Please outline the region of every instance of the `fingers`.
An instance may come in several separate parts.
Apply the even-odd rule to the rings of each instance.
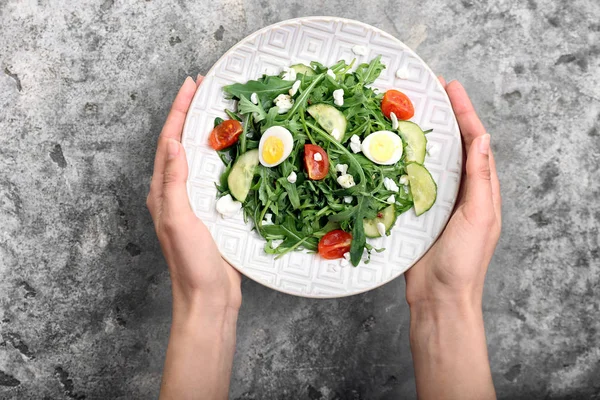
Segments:
[[[490,157],[490,135],[486,134],[479,137],[474,140],[467,156],[464,212],[468,221],[475,225],[491,223],[495,217],[495,212],[493,208]]]
[[[163,174],[165,166],[167,150],[167,143],[168,139],[173,139],[180,142],[186,115],[196,90],[196,85],[189,76],[184,82],[175,99],[159,138],[154,163],[154,169],[150,188],[150,192],[148,202],[149,207],[157,202],[157,198],[161,197],[163,182]]]
[[[472,142],[477,138],[485,134],[486,132],[484,127],[479,119],[469,98],[463,86],[457,81],[452,81],[446,85],[446,91],[450,99],[465,145],[466,152],[468,153]]]
[[[440,75],[439,77],[438,75],[438,79],[443,87],[446,88],[447,84],[444,78]]]
[[[200,74],[198,74],[197,77],[196,82],[196,86],[199,87],[202,82],[204,78],[205,77]]]
[[[496,215],[497,220],[501,223],[501,205],[502,203],[500,191],[500,186],[499,179],[497,175],[495,160],[493,153],[490,148],[490,168],[491,182],[492,198]]]
[[[181,221],[184,221],[191,216],[193,212],[189,203],[186,185],[188,174],[188,167],[185,152],[181,143],[174,139],[167,139],[166,146],[166,160],[163,177],[162,211],[165,221],[171,221],[176,224]]]

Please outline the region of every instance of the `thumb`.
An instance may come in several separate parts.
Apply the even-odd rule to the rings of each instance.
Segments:
[[[188,175],[188,167],[185,152],[182,145],[176,140],[172,139],[168,139],[166,144],[167,146],[167,157],[163,177],[163,212],[169,218],[177,220],[182,217],[186,218],[193,213],[188,198],[186,183]]]
[[[468,220],[472,222],[479,221],[483,218],[487,218],[489,213],[493,216],[491,179],[490,164],[490,134],[485,134],[475,139],[469,149],[466,162],[465,205],[465,212]]]

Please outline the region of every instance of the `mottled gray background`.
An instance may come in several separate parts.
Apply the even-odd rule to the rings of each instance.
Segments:
[[[488,275],[484,307],[494,382],[501,399],[533,399],[600,398],[600,265],[599,261],[600,183],[600,4],[597,0],[381,1],[377,7],[366,0],[189,1],[179,0],[88,0],[82,1],[0,0],[0,398],[5,399],[156,399],[170,320],[170,292],[168,275],[144,204],[156,140],[172,99],[185,76],[205,72],[232,45],[258,28],[285,19],[309,15],[334,15],[358,19],[388,31],[414,48],[437,73],[464,82],[493,138],[504,199],[504,232]],[[316,301],[280,294],[246,280],[243,285],[244,297],[231,390],[231,399],[412,399],[416,398],[408,338],[409,313],[404,300],[404,280],[400,278],[372,292],[339,300]]]

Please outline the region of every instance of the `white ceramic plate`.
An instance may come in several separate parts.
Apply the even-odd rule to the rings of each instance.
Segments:
[[[331,17],[308,17],[280,22],[253,33],[234,46],[220,58],[207,74],[193,101],[184,129],[183,141],[189,164],[188,192],[193,209],[209,228],[224,258],[247,277],[276,290],[303,297],[326,298],[348,296],[373,289],[397,277],[409,268],[427,251],[446,225],[455,202],[461,176],[462,150],[458,127],[447,95],[431,70],[414,52],[396,38],[376,28],[357,21]],[[428,136],[428,154],[425,163],[438,185],[438,195],[435,206],[418,218],[412,209],[399,217],[390,236],[369,241],[375,246],[387,248],[383,253],[373,253],[370,264],[361,263],[358,267],[340,267],[340,260],[325,260],[316,255],[294,251],[277,260],[263,251],[265,242],[252,228],[251,223],[245,224],[241,213],[234,219],[222,219],[215,209],[217,192],[214,183],[218,181],[224,167],[217,154],[208,144],[208,136],[212,129],[215,117],[226,118],[224,108],[234,109],[234,102],[225,98],[221,88],[226,85],[258,78],[263,74],[278,74],[284,66],[315,61],[330,65],[339,60],[367,62],[381,53],[386,68],[373,86],[383,91],[392,88],[399,89],[409,96],[415,107],[414,121],[424,129],[434,129]],[[352,49],[356,44],[368,48],[367,55],[355,55]],[[405,79],[396,78],[398,68],[406,73]]]

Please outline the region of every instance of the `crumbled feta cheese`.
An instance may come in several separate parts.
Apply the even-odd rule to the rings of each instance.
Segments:
[[[266,213],[264,217],[265,218],[262,222],[262,226],[273,225],[272,218],[272,214],[270,213]]]
[[[395,202],[395,195],[391,195],[387,198],[386,202],[389,204],[394,204]]]
[[[276,239],[278,240],[272,240],[271,243],[271,248],[274,249],[278,248],[283,242],[285,240],[281,239]]]
[[[336,76],[334,72],[330,69],[328,69],[326,73],[327,73],[328,76],[335,80],[336,78]]]
[[[393,180],[387,177],[385,177],[383,182],[386,189],[390,191],[397,192],[399,191],[399,187],[397,185]]]
[[[391,112],[390,114],[390,118],[392,123],[392,129],[397,130],[399,125],[398,123],[398,119],[395,113]]]
[[[353,196],[344,196],[344,199],[343,199],[345,203],[350,204],[351,204],[353,200]]]
[[[367,48],[364,46],[360,45],[356,45],[352,47],[352,52],[356,55],[366,55],[367,53]]]
[[[349,188],[355,186],[355,182],[353,176],[349,174],[346,174],[342,175],[337,178],[337,182],[344,188]]]
[[[360,139],[357,135],[353,135],[350,139],[350,146],[351,150],[355,153],[358,153],[362,151],[362,148]]]
[[[283,69],[283,74],[282,79],[285,80],[291,81],[295,81],[297,76],[296,73],[296,72],[293,68],[285,67]]]
[[[343,267],[350,265],[350,254],[351,253],[347,252],[343,254],[343,258],[341,260],[340,265]]]
[[[321,154],[319,153],[314,153],[313,158],[316,161],[322,161],[323,158]]]
[[[297,174],[293,171],[292,171],[287,178],[287,181],[290,183],[296,183],[297,179]]]
[[[407,69],[403,67],[398,69],[395,74],[397,78],[402,79],[408,79],[409,75],[409,73]]]
[[[336,128],[334,128],[331,133],[332,137],[337,141],[341,141],[342,137],[342,135],[340,131]]]
[[[281,94],[275,98],[274,102],[275,104],[278,108],[278,112],[279,114],[283,114],[287,112],[293,107],[294,101],[291,97],[291,96],[283,94]]]
[[[344,102],[344,90],[342,89],[338,89],[333,91],[334,104],[337,106],[343,106]]]
[[[408,185],[409,182],[408,175],[402,175],[399,180],[399,183],[403,185]]]
[[[257,93],[252,93],[250,97],[251,102],[256,105],[258,104],[258,97]]]
[[[348,165],[346,164],[337,164],[336,167],[336,171],[342,173],[340,174],[344,175],[347,173],[348,169]]]
[[[298,91],[299,88],[301,84],[301,82],[300,80],[296,80],[292,86],[292,88],[288,91],[289,95],[293,97]]]
[[[232,196],[228,194],[228,195],[222,197],[217,201],[216,206],[216,210],[221,214],[223,218],[228,218],[233,217],[240,211],[242,207],[242,203],[238,201],[233,200]]]
[[[379,221],[376,225],[377,230],[381,237],[386,236],[386,229],[384,224],[380,222]]]

